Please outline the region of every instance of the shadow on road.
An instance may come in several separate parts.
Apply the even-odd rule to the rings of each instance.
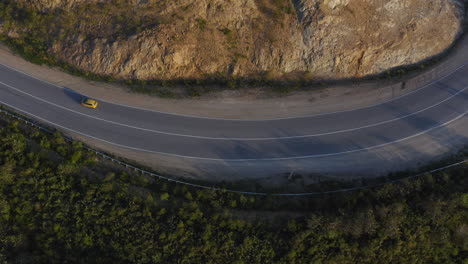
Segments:
[[[68,88],[64,88],[63,90],[65,94],[66,95],[70,98],[75,102],[79,104],[86,96],[83,95],[73,90]]]

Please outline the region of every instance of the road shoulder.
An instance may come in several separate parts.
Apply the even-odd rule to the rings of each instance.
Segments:
[[[407,93],[442,78],[468,61],[468,39],[464,36],[456,46],[440,63],[421,73],[415,73],[400,79],[362,82],[358,84],[345,84],[319,88],[314,88],[310,91],[301,91],[282,96],[274,96],[259,89],[226,91],[211,93],[198,98],[182,99],[169,99],[134,93],[129,92],[127,88],[116,84],[102,83],[91,81],[65,73],[57,69],[33,64],[14,54],[5,45],[0,45],[0,64],[14,68],[36,78],[67,88],[96,99],[113,103],[163,112],[185,115],[214,118],[243,119],[260,119],[279,118],[309,115],[355,109],[381,103]]]

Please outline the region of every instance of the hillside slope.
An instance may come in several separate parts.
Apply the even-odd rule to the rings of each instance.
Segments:
[[[11,0],[5,5],[13,5],[17,8],[27,7],[39,12],[35,15],[43,18],[44,41],[48,53],[63,61],[84,71],[126,79],[138,79],[142,80],[228,77],[257,78],[261,76],[271,79],[293,77],[310,78],[337,78],[358,77],[382,72],[393,67],[415,63],[440,53],[449,47],[461,32],[464,13],[463,1],[453,0],[242,0],[148,0],[144,1],[102,0],[33,0]],[[13,17],[3,16],[9,23],[4,23],[0,30],[11,38],[21,38],[24,34],[36,30],[36,23],[32,26]]]

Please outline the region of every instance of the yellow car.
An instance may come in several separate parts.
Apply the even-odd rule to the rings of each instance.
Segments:
[[[98,107],[98,102],[95,100],[89,98],[85,98],[81,101],[81,105],[91,108],[95,109],[96,108]]]

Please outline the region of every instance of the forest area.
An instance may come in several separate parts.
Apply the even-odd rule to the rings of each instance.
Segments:
[[[68,142],[59,132],[50,134],[29,126],[0,113],[0,263],[245,263],[466,263],[468,253],[468,165],[440,172],[377,187],[339,194],[302,197],[250,196],[241,194],[204,190],[138,175],[108,162],[85,150],[79,141]]]

